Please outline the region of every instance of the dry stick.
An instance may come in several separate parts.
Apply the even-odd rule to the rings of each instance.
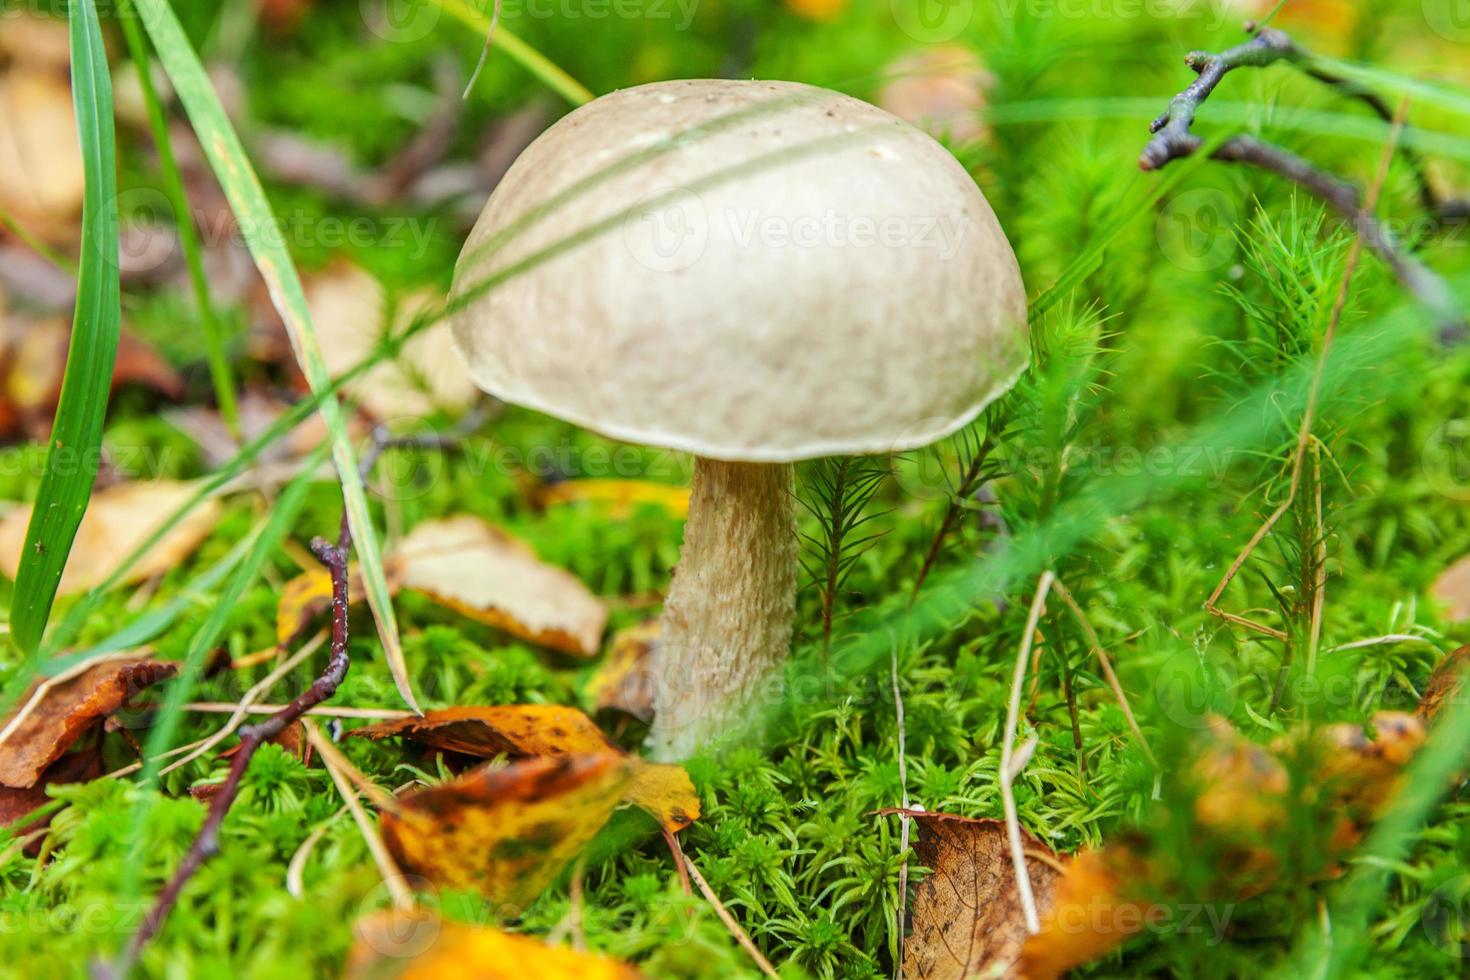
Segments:
[[[1015,740],[1019,723],[1021,695],[1030,651],[1047,595],[1056,580],[1054,574],[1048,570],[1041,575],[1030,610],[1017,656],[1010,697],[1000,763],[1000,783],[1007,831],[1018,892],[1028,932],[1033,935],[1039,931],[1040,925],[1033,891],[1026,866],[1024,848],[1011,782],[1014,777]]]
[[[285,882],[287,893],[300,900],[304,894],[304,870],[310,855],[319,841],[336,821],[344,814],[348,812],[348,807],[345,803],[333,815],[317,824],[294,853],[289,862]]]
[[[399,720],[411,717],[420,717],[410,710],[394,709],[342,707],[323,705],[306,711],[306,716],[378,721],[385,720]],[[237,702],[192,702],[184,705],[182,710],[197,713],[232,713],[238,710],[250,714],[274,714],[284,709],[285,705],[271,704],[244,704]]]
[[[380,876],[396,908],[405,911],[412,910],[416,903],[404,876],[374,827],[371,820],[358,799],[362,783],[355,790],[348,779],[347,772],[339,763],[346,761],[330,740],[324,737],[312,722],[302,718],[301,723],[307,735],[309,743],[317,750],[333,781],[359,828],[369,852],[378,868]],[[369,783],[381,792],[381,788]]]
[[[907,813],[911,806],[907,786],[905,717],[899,681],[897,637],[891,639],[891,679],[896,715],[898,770],[900,779],[902,811],[900,815],[900,851],[905,852],[909,849],[910,833],[910,819]],[[908,874],[907,855],[899,868],[899,897],[897,913],[898,954],[895,958],[897,980],[903,979],[902,950],[904,938]]]
[[[1097,659],[1106,681],[1112,690],[1130,729],[1151,764],[1158,770],[1159,765],[1146,740],[1136,720],[1127,697],[1096,632],[1089,619],[1059,577],[1052,582],[1052,588],[1077,621],[1092,652]]]
[[[780,977],[777,972],[739,924],[718,898],[690,858],[686,854],[682,859],[691,877],[703,895],[711,904],[727,928],[755,962],[762,972],[771,977]]]
[[[691,884],[683,853],[673,833],[660,824],[660,829],[673,858],[680,881],[682,890],[686,897],[692,894]]]
[[[160,770],[159,775],[164,775],[198,758],[220,743],[238,728],[246,716],[249,706],[271,688],[288,673],[316,651],[325,640],[325,634],[320,632],[315,637],[256,684],[246,691],[241,701],[224,726],[210,736],[202,740],[192,751]],[[160,759],[177,753],[177,749],[161,754]]]
[[[1442,342],[1461,339],[1466,333],[1466,320],[1446,282],[1420,261],[1402,250],[1390,231],[1371,213],[1378,194],[1365,206],[1360,205],[1358,188],[1318,169],[1300,157],[1284,149],[1250,136],[1235,136],[1213,152],[1211,159],[1254,166],[1284,177],[1321,199],[1352,225],[1360,242],[1375,252],[1391,268],[1404,287],[1437,318]],[[1309,76],[1334,84],[1333,77],[1312,67],[1313,57],[1283,32],[1268,28],[1256,30],[1253,24],[1246,25],[1255,34],[1250,41],[1220,53],[1192,52],[1185,61],[1200,77],[1172,99],[1167,110],[1150,125],[1153,136],[1140,155],[1140,166],[1144,171],[1159,170],[1172,161],[1193,155],[1204,143],[1190,131],[1198,111],[1228,72],[1241,67],[1265,67],[1282,62],[1304,67]],[[1389,145],[1395,147],[1404,122],[1394,119],[1395,134]],[[1358,86],[1346,86],[1349,93],[1362,100],[1363,92]]]
[[[349,524],[344,513],[336,546],[321,538],[313,539],[312,550],[330,571],[333,583],[331,653],[323,674],[305,691],[281,711],[257,725],[246,726],[240,730],[240,745],[224,781],[212,799],[205,821],[189,850],[112,969],[111,976],[127,977],[143,948],[159,931],[179,899],[182,890],[204,863],[218,852],[220,828],[228,811],[238,795],[245,772],[259,747],[301,719],[307,710],[332,696],[348,671],[348,557],[351,547]]]
[[[1326,365],[1345,307],[1351,283],[1359,262],[1365,239],[1360,236],[1354,238],[1345,266],[1344,273],[1323,340],[1322,349],[1315,367],[1293,457],[1287,494],[1282,503],[1257,530],[1234,560],[1204,605],[1206,611],[1223,619],[1287,641],[1285,632],[1220,609],[1218,603],[1224,592],[1251,554],[1292,505],[1299,489],[1304,458],[1313,437],[1311,433]],[[1400,106],[1389,141],[1385,145],[1373,183],[1369,191],[1363,215],[1364,220],[1373,220],[1367,215],[1377,204],[1402,127],[1407,105],[1407,100]],[[1289,660],[1284,660],[1272,703],[1273,711],[1279,701]],[[1315,667],[1315,651],[1309,649],[1309,663]]]

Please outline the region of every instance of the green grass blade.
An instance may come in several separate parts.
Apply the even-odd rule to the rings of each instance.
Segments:
[[[77,283],[77,299],[70,346],[46,463],[27,533],[11,606],[12,634],[19,648],[33,655],[39,646],[75,534],[85,512],[95,476],[120,329],[120,297],[114,120],[111,83],[94,0],[78,0],[69,8],[73,99],[85,174],[81,255]]]
[[[262,186],[198,58],[166,0],[139,0],[137,7],[157,53],[189,117],[201,145],[239,222],[247,245],[289,333],[300,365],[313,391],[332,385],[311,321],[302,284],[283,242],[275,232],[277,225]],[[404,659],[393,606],[354,448],[337,400],[322,400],[319,410],[329,431],[368,600],[389,665],[400,694],[411,708],[419,711]]]
[[[137,75],[159,161],[164,191],[174,212],[176,228],[206,340],[208,365],[220,412],[230,432],[239,435],[239,416],[233,375],[226,352],[223,333],[212,299],[204,269],[202,249],[192,210],[172,146],[164,108],[153,85],[146,45],[131,6],[126,2],[120,7],[118,16]]]
[[[495,29],[494,46],[519,64],[544,84],[576,107],[585,104],[596,98],[593,93],[540,52],[498,23]],[[488,35],[491,24],[490,19],[461,0],[433,0],[445,11],[482,36]]]

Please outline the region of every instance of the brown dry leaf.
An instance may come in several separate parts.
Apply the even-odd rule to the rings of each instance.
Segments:
[[[1463,693],[1467,676],[1470,676],[1470,644],[1453,651],[1436,667],[1425,687],[1417,711],[1418,716],[1427,723],[1432,724],[1447,704],[1455,703]]]
[[[920,811],[885,810],[881,813],[904,813],[918,823],[919,833],[913,849],[918,861],[931,870],[915,891],[910,935],[904,940],[903,973],[928,980],[964,980],[971,977],[1013,975],[1013,969],[1028,935],[1016,886],[1016,880],[1004,822]],[[1056,855],[1047,845],[1022,830],[1028,872],[1039,912],[1050,907],[1058,875]]]
[[[76,676],[60,682],[38,681],[17,703],[0,724],[0,785],[24,789],[36,785],[45,771],[69,749],[90,726],[119,709],[136,693],[175,674],[178,665],[145,657],[115,658],[97,663]]]
[[[32,434],[48,433],[58,403],[71,334],[71,323],[58,317],[35,322],[0,318],[0,397],[17,417],[12,426],[0,429],[0,435],[22,430]],[[156,350],[128,330],[121,332],[112,382],[113,392],[125,385],[142,385],[171,399],[181,399],[185,392],[183,380]]]
[[[1447,606],[1445,614],[1448,621],[1454,623],[1470,620],[1470,556],[1465,556],[1446,569],[1436,580],[1431,587],[1431,594]]]
[[[577,503],[595,504],[603,507],[610,518],[626,518],[642,505],[659,506],[674,517],[687,517],[689,509],[690,488],[641,480],[599,479],[572,479],[537,485],[531,491],[532,505],[541,508]]]
[[[356,940],[348,958],[345,976],[350,980],[526,980],[637,980],[641,976],[632,966],[610,959],[544,943],[534,937],[507,933],[493,928],[447,922],[422,912],[409,912],[387,909],[359,920],[356,927]]]
[[[70,69],[70,37],[66,19],[31,13],[22,8],[4,11],[4,28],[0,32],[0,58],[34,69],[53,72],[65,78]]]
[[[14,65],[0,79],[0,167],[0,206],[32,233],[52,243],[66,242],[78,232],[85,178],[70,90],[65,76]]]
[[[526,544],[475,516],[463,515],[419,524],[394,551],[399,582],[462,614],[528,640],[567,653],[590,657],[598,652],[608,613],[603,603],[569,572],[543,563]]]
[[[49,814],[21,825],[16,823],[51,799],[46,791],[48,786],[92,781],[103,776],[102,754],[94,747],[65,754],[49,766],[31,787],[22,789],[0,786],[0,829],[9,829],[13,837],[20,837],[48,826],[54,814]]]
[[[988,132],[981,115],[987,104],[986,93],[994,83],[994,77],[985,69],[974,51],[961,44],[942,44],[900,57],[887,68],[891,79],[879,93],[879,105],[886,110],[936,135],[947,134],[958,141],[967,142],[983,138]]]
[[[449,322],[440,320],[409,339],[395,360],[381,363],[347,386],[347,393],[370,414],[381,420],[428,416],[437,410],[455,411],[465,408],[480,395],[455,347]],[[371,354],[387,326],[388,300],[382,283],[359,267],[340,261],[323,274],[307,280],[304,287],[326,364],[333,377],[346,371]],[[393,314],[392,333],[401,332],[420,313],[435,306],[435,297],[425,291],[401,297]]]
[[[572,707],[557,705],[507,705],[503,706],[461,707],[430,711],[426,715],[378,723],[355,730],[351,735],[376,740],[391,737],[405,738],[439,750],[486,760],[505,754],[514,758],[539,757],[552,758],[613,753],[628,760],[630,777],[624,799],[649,813],[666,829],[675,834],[700,816],[700,800],[688,775],[681,766],[652,764],[625,756],[584,712]]]
[[[504,915],[517,916],[593,838],[615,810],[632,775],[627,760],[614,751],[598,753],[522,759],[502,768],[482,767],[452,781],[401,795],[397,812],[383,812],[381,826],[383,838],[401,867],[442,887],[475,891],[501,906]]]
[[[654,717],[654,696],[656,688],[655,662],[661,634],[661,621],[655,618],[621,630],[614,636],[610,652],[589,682],[588,692],[597,711],[609,709],[622,711],[648,723]]]
[[[171,481],[151,481],[119,484],[94,493],[77,532],[58,591],[63,595],[90,589],[105,580],[134,549],[165,524],[174,511],[197,493],[197,484]],[[173,528],[122,577],[122,584],[137,582],[165,572],[190,555],[209,534],[222,513],[219,501],[205,500]],[[0,573],[13,580],[19,567],[32,506],[18,506],[0,518]]]

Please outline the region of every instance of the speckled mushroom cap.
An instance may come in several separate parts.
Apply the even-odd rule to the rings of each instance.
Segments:
[[[615,438],[731,461],[778,462],[830,455],[893,451],[927,444],[961,427],[1013,383],[1028,361],[1024,289],[1014,255],[987,201],[955,158],[923,132],[869,104],[820,88],[785,82],[690,80],[646,85],[606,95],[562,118],[524,151],[497,187],[469,238],[456,270],[454,295],[469,297],[454,321],[454,333],[479,386],[502,399],[554,415]]]

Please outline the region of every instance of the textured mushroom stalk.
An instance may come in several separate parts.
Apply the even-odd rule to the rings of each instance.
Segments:
[[[649,739],[651,755],[664,762],[685,758],[747,721],[762,680],[784,665],[789,649],[794,611],[797,560],[792,465],[736,463],[696,458],[690,508],[680,560],[664,610],[654,726]]]

